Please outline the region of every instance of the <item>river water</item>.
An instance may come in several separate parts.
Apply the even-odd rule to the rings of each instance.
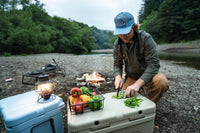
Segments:
[[[176,64],[185,66],[194,68],[198,70],[200,70],[200,52],[195,50],[194,52],[190,51],[191,52],[186,51],[188,52],[175,52],[177,51],[171,52],[159,52],[159,56],[161,60],[170,60],[175,61]]]
[[[181,51],[177,52],[175,51],[161,52],[157,53],[159,54],[159,58],[162,60],[166,60],[175,61],[175,65],[176,64],[189,67],[194,68],[198,70],[200,70],[200,55],[199,51],[197,51],[193,50],[195,51],[185,52]],[[112,56],[112,49],[107,49],[109,50],[93,50],[91,54],[97,54],[107,56]]]

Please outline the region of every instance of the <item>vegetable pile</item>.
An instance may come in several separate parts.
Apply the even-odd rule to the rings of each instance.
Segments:
[[[98,95],[94,95],[96,96],[92,96],[89,100],[88,103],[89,101],[89,106],[92,110],[96,110],[97,108],[102,107],[102,101],[100,101],[100,96]]]
[[[139,107],[139,106],[143,100],[144,99],[138,99],[136,96],[134,97],[129,98],[124,101],[125,106],[131,107],[132,108]],[[125,91],[121,91],[119,95],[118,96],[116,95],[112,95],[112,98],[121,99],[125,98],[124,97],[124,95]]]
[[[117,97],[117,95],[112,95],[112,98],[121,99],[125,98],[124,97],[124,95],[125,91],[120,91],[120,93]]]
[[[134,97],[129,98],[124,101],[125,106],[127,106],[131,108],[139,107],[139,106],[143,100],[144,99],[138,99],[136,96]]]
[[[82,113],[85,108],[86,107],[88,106],[91,110],[95,110],[100,108],[101,106],[102,108],[102,101],[100,100],[100,96],[95,92],[90,92],[90,90],[86,87],[84,86],[80,88],[76,87],[72,88],[70,92],[69,100],[72,108],[76,113]]]
[[[121,99],[125,98],[124,97],[124,94],[119,94],[118,96],[116,95],[112,95],[112,98]]]

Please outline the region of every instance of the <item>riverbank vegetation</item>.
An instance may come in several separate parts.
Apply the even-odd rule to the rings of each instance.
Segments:
[[[112,31],[100,30],[95,27],[89,27],[88,25],[69,19],[62,18],[57,16],[52,17],[45,11],[44,6],[39,0],[34,0],[32,3],[31,0],[1,0],[0,3],[0,50],[0,54],[25,54],[48,53],[52,52],[63,53],[72,53],[81,54],[90,52],[93,49],[103,49],[111,47],[115,39]]]
[[[144,1],[144,3],[139,13],[139,22],[141,23],[141,27],[140,28],[150,33],[158,43],[168,43],[186,41],[196,40],[200,39],[200,23],[199,25],[200,19],[199,15],[200,13],[200,1],[198,0],[192,0],[194,1],[186,0],[183,1],[179,0],[142,0]]]

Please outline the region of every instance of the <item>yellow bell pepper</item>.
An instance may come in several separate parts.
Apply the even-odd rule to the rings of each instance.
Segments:
[[[82,95],[80,95],[79,99],[80,97],[80,99],[84,104],[84,106],[86,106],[88,105],[84,103],[88,103],[88,102],[90,98],[91,97],[85,94]]]
[[[70,103],[73,104],[74,104],[75,101],[80,100],[81,100],[80,97],[79,95],[79,97],[75,97],[69,96]]]

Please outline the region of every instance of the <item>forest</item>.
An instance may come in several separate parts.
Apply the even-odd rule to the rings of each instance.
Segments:
[[[163,43],[182,42],[194,40],[199,40],[200,38],[200,5],[200,1],[198,0],[147,0],[143,0],[143,4],[141,9],[139,12],[139,22],[141,25],[140,29],[144,30],[150,33],[159,44]]]
[[[64,53],[85,54],[89,53],[94,49],[108,49],[113,47],[113,42],[118,37],[113,35],[113,31],[101,30],[93,26],[91,28],[86,24],[78,22],[74,20],[62,18],[58,16],[51,16],[44,10],[44,4],[37,0],[0,0],[0,55],[36,54],[41,53]],[[195,0],[191,1],[187,0],[182,1],[180,0],[144,0],[138,17],[140,25],[140,29],[149,32],[154,38],[158,44],[196,40],[200,39],[200,0]]]
[[[111,48],[116,37],[114,37],[112,31],[101,30],[94,27],[89,27],[88,25],[68,19],[62,18],[58,16],[51,17],[44,9],[44,4],[37,0],[32,1],[30,0],[1,0],[0,3],[0,54],[7,55],[26,54],[49,53],[69,53],[82,54],[89,53],[93,49],[104,49]]]

